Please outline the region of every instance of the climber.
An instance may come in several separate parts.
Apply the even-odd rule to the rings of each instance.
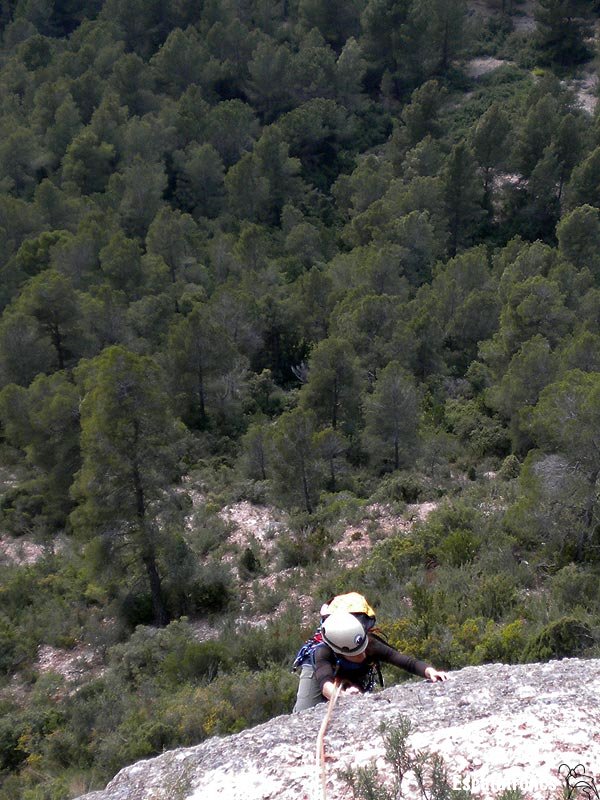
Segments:
[[[372,631],[372,624],[364,625],[360,618],[365,615],[364,611],[355,613],[345,610],[337,610],[334,601],[321,609],[323,621],[317,635],[307,642],[298,654],[295,664],[301,667],[301,671],[294,713],[300,712],[331,698],[334,691],[336,678],[342,681],[342,695],[362,694],[373,689],[380,662],[388,663],[425,678],[432,682],[446,681],[447,674],[413,657],[404,655],[386,643]],[[367,617],[374,623],[374,614],[366,613]]]

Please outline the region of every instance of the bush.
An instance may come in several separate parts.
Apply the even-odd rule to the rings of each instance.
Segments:
[[[211,736],[235,733],[249,726],[259,724],[274,716],[289,712],[293,704],[297,687],[297,677],[287,668],[272,666],[258,672],[250,672],[241,668],[232,674],[220,676],[208,687],[189,688],[184,686],[177,694],[170,693],[162,697],[156,711],[165,724],[178,730],[177,747],[195,744]]]
[[[496,621],[500,620],[504,615],[514,607],[518,599],[516,579],[512,576],[505,573],[493,575],[483,575],[476,586],[471,602],[471,606],[475,613]]]
[[[26,759],[27,755],[24,749],[19,747],[19,741],[24,732],[23,727],[23,722],[19,720],[19,716],[15,713],[8,713],[4,712],[0,718],[0,776],[4,771],[16,769]]]
[[[238,561],[238,568],[241,580],[247,580],[254,577],[262,571],[261,563],[253,548],[247,544]]]
[[[373,502],[391,502],[412,504],[417,502],[421,498],[425,491],[425,486],[422,480],[418,476],[411,472],[405,472],[396,472],[383,478],[378,487],[370,499]]]
[[[599,589],[598,576],[592,572],[578,565],[571,563],[561,569],[551,577],[549,584],[551,595],[551,600],[556,602],[561,612],[572,610],[578,607],[591,611],[598,608],[599,598]]]
[[[471,663],[477,664],[494,662],[512,664],[523,662],[526,643],[525,623],[520,619],[499,627],[490,621],[486,627],[485,633],[480,643],[474,648]]]
[[[426,551],[421,540],[408,534],[397,536],[393,536],[375,545],[370,554],[356,571],[356,580],[362,585],[369,588],[364,590],[372,597],[374,591],[382,593],[398,586],[398,584],[409,577],[415,567],[425,564]]]
[[[202,681],[211,682],[223,671],[228,670],[231,666],[231,659],[225,646],[221,642],[209,641],[207,642],[188,642],[178,649],[167,654],[161,667],[160,674],[165,677],[168,683],[174,686],[187,682],[196,683]]]
[[[138,626],[127,642],[114,646],[109,653],[109,661],[119,679],[135,686],[143,685],[149,680],[156,680],[163,673],[167,659],[175,658],[181,662],[187,652],[189,658],[193,658],[191,648],[198,643],[189,624],[184,620],[174,622],[162,629],[146,626]],[[172,666],[168,666],[167,673],[172,672]]]
[[[300,530],[281,535],[277,541],[277,548],[279,556],[279,565],[280,569],[306,566],[321,561],[328,551],[331,543],[331,536],[323,526],[311,523],[307,523],[302,526]]]
[[[528,644],[524,653],[525,661],[545,661],[556,658],[574,657],[580,655],[588,648],[594,644],[594,638],[591,630],[587,623],[573,616],[565,616],[546,625]]]
[[[444,539],[437,550],[438,555],[441,563],[446,563],[452,566],[458,567],[473,561],[477,554],[481,545],[481,538],[469,530],[461,530],[460,529],[452,532]]]
[[[0,619],[0,673],[9,674],[13,671],[17,663],[18,635],[16,630],[8,623]]]
[[[236,631],[235,636],[228,639],[224,635],[225,643],[229,643],[229,651],[235,663],[253,671],[262,670],[272,665],[285,666],[290,668],[297,651],[302,644],[299,633],[301,625],[299,610],[293,610],[284,614],[263,627],[253,626],[247,626]]]
[[[344,770],[338,771],[338,776],[345,781],[352,793],[353,800],[393,800],[404,795],[403,783],[409,775],[418,788],[418,795],[411,793],[425,800],[433,798],[448,800],[474,800],[475,796],[470,790],[462,788],[453,788],[448,775],[448,771],[443,757],[426,749],[415,750],[409,746],[408,739],[412,726],[408,717],[400,717],[394,725],[384,722],[380,724],[379,731],[384,741],[386,768],[383,772],[379,770],[375,761],[364,767],[348,767]]]
[[[446,402],[446,418],[452,432],[457,435],[467,450],[474,456],[480,458],[486,455],[503,455],[507,451],[509,444],[509,438],[499,419],[491,417],[486,414],[477,400],[451,399]]]
[[[0,520],[5,530],[17,537],[30,532],[43,514],[44,508],[44,500],[35,482],[28,482],[9,489],[0,496]]]
[[[35,564],[2,568],[0,572],[0,638],[5,646],[0,647],[0,673],[12,670],[34,658],[39,644],[46,643],[61,647],[71,646],[80,632],[80,622],[86,611],[87,602],[84,597],[85,587],[80,574],[74,569],[64,565],[59,565],[51,559],[42,559]]]
[[[464,502],[452,502],[446,501],[430,513],[426,520],[418,525],[419,538],[423,541],[425,547],[429,550],[435,549],[452,533],[456,531],[479,532],[483,526],[484,522],[482,514],[475,508]]]
[[[151,624],[154,618],[152,599],[149,592],[142,592],[134,593],[128,592],[117,601],[116,609],[119,617],[129,628],[135,628],[141,625],[147,625]]]
[[[521,465],[518,458],[514,454],[510,454],[503,461],[498,474],[501,479],[506,481],[514,479],[518,477],[520,473]]]
[[[315,515],[316,520],[324,526],[335,524],[351,524],[359,522],[364,517],[364,501],[349,492],[326,493],[324,492],[320,494],[319,507]]]
[[[186,536],[186,540],[196,557],[201,558],[218,549],[221,544],[226,541],[230,531],[230,527],[218,514],[211,511],[207,506],[203,505],[200,509],[194,512],[189,522],[190,529]]]
[[[226,611],[233,605],[236,592],[231,572],[224,566],[215,562],[198,569],[194,582],[189,588],[189,613],[202,616],[208,614]]]

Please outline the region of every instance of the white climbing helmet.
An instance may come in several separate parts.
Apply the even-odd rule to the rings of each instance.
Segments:
[[[338,611],[330,614],[324,621],[321,628],[323,639],[335,652],[341,655],[358,655],[364,652],[368,643],[367,633],[360,622],[353,614],[343,611]]]

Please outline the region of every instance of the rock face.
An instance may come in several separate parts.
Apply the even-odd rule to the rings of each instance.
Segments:
[[[462,782],[483,798],[491,798],[504,788],[518,785],[529,799],[556,797],[561,784],[559,765],[584,765],[589,774],[600,774],[600,660],[567,659],[548,663],[511,666],[498,664],[467,668],[452,673],[444,684],[413,680],[368,696],[341,698],[333,710],[325,735],[327,800],[349,800],[353,794],[337,772],[349,765],[366,765],[373,761],[384,774],[384,745],[377,728],[382,721],[392,724],[401,716],[408,717],[413,725],[407,744],[414,750],[426,748],[442,756],[456,787]],[[174,750],[123,769],[103,791],[89,793],[79,800],[303,800],[321,796],[315,790],[317,737],[327,708],[324,704],[298,715],[282,716],[240,734],[207,740],[196,747]]]

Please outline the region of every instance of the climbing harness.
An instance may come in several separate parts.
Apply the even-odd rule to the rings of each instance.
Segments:
[[[327,794],[327,790],[326,786],[327,780],[325,760],[325,734],[331,715],[340,695],[343,685],[342,681],[337,677],[334,682],[335,687],[329,701],[326,713],[318,733],[316,745],[316,763],[315,776],[316,780],[314,796],[314,800],[326,800]]]

